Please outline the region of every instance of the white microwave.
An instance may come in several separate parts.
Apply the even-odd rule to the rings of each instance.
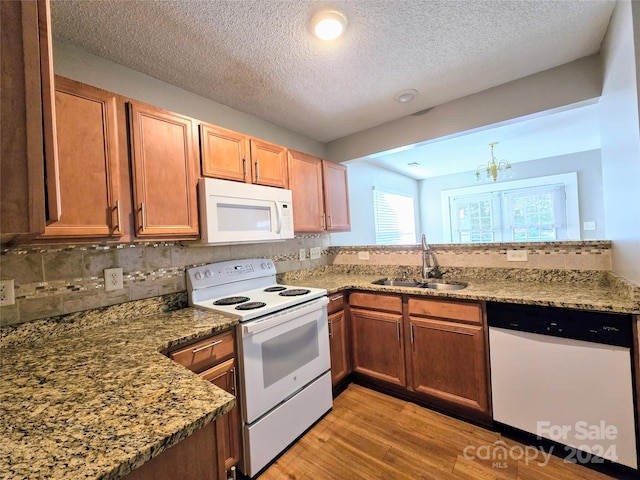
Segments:
[[[286,189],[208,178],[199,179],[198,187],[201,236],[201,244],[225,244],[271,242],[294,238],[292,203],[292,192]]]

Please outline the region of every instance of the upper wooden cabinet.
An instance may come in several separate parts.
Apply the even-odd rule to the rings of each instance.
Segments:
[[[203,176],[283,188],[288,187],[286,148],[260,140],[251,138],[243,134],[208,124],[200,124],[200,139],[202,170]]]
[[[347,172],[344,166],[323,160],[317,157],[300,152],[289,150],[289,187],[292,191],[293,199],[294,227],[296,232],[307,233],[329,231],[350,231]]]
[[[196,141],[197,132],[194,119],[136,102],[128,102],[130,124],[132,172],[133,176],[134,214],[136,235],[142,237],[153,236],[157,237],[168,236],[190,238],[198,236],[198,220],[196,192],[198,159]]]
[[[44,233],[46,215],[45,190],[44,143],[50,146],[55,142],[54,131],[42,119],[51,117],[53,103],[52,70],[50,17],[47,2],[24,1],[20,2],[0,2],[0,29],[1,37],[0,54],[2,58],[0,108],[1,121],[0,182],[0,242],[6,243],[21,235],[35,236]],[[56,216],[55,203],[50,213]]]
[[[105,237],[122,235],[122,218],[118,172],[118,127],[116,115],[116,95],[109,92],[56,76],[55,82],[58,176],[60,206],[60,219],[47,225],[44,237]]]

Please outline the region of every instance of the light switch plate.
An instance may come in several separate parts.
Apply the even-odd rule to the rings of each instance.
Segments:
[[[321,257],[321,247],[313,247],[311,248],[310,249],[310,258],[311,260],[318,259]]]
[[[596,230],[596,222],[594,221],[587,221],[583,223],[583,230],[585,231],[589,231]]]
[[[4,280],[0,281],[0,306],[5,306],[14,305],[15,303],[14,280],[13,279],[9,280]]]
[[[110,268],[104,270],[105,290],[110,291],[123,289],[123,268]]]
[[[507,261],[520,262],[524,262],[528,261],[528,252],[529,251],[525,250],[513,249],[515,250],[507,250]]]
[[[306,259],[306,252],[304,248],[301,248],[299,251],[299,260],[302,261]]]
[[[358,253],[358,259],[361,260],[369,260],[369,252],[367,251],[361,251],[359,252]]]

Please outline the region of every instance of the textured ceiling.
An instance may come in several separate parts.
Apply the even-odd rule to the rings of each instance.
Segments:
[[[287,0],[226,0],[130,1],[52,0],[53,33],[56,38],[133,69],[324,143],[494,86],[598,52],[615,2],[611,0],[526,0],[449,0],[445,1],[409,0],[337,0],[330,2]],[[338,8],[349,18],[346,34],[332,44],[311,37],[308,21],[322,7]],[[411,87],[420,93],[412,103],[400,104],[393,99],[397,92]]]

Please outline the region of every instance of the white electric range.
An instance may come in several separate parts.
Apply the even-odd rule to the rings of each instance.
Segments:
[[[190,305],[234,316],[240,320],[237,330],[240,404],[243,422],[243,460],[240,470],[249,477],[255,476],[292,442],[332,407],[326,289],[277,284],[275,264],[269,259],[245,259],[215,263],[187,269],[187,283]]]

